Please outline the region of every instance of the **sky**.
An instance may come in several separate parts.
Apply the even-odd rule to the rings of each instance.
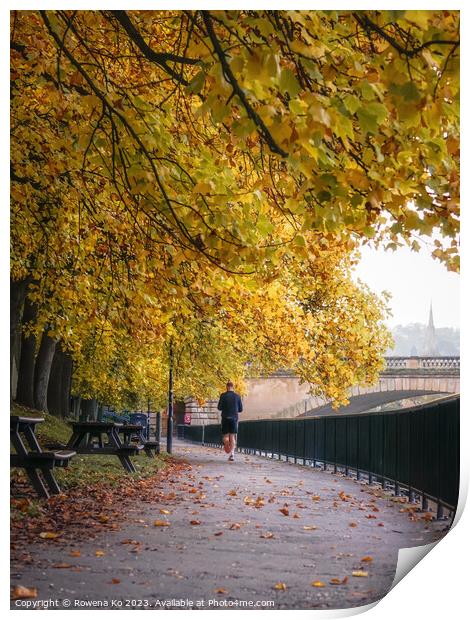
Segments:
[[[431,257],[430,252],[424,249],[418,253],[403,247],[395,251],[378,250],[366,247],[361,250],[362,258],[356,270],[356,276],[368,285],[373,291],[378,293],[385,290],[391,293],[392,297],[389,303],[393,316],[386,321],[389,327],[416,322],[427,324],[430,305],[432,301],[435,327],[459,327],[459,275],[448,271],[443,265]]]

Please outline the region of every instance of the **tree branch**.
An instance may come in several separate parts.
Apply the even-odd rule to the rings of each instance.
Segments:
[[[213,45],[216,54],[221,64],[225,78],[232,87],[233,91],[237,95],[244,107],[248,116],[256,125],[261,135],[269,146],[270,150],[284,158],[289,154],[281,148],[275,141],[262,119],[252,107],[234,75],[227,61],[226,56],[214,31],[211,16],[209,11],[201,11],[208,35]]]
[[[396,50],[401,54],[409,58],[412,58],[416,56],[425,48],[435,45],[447,45],[460,46],[460,40],[449,40],[439,39],[427,41],[417,47],[409,49],[405,48],[396,41],[395,39],[379,26],[372,21],[369,17],[365,15],[361,17],[358,13],[353,13],[353,16],[362,28],[367,31],[372,30],[385,40]]]
[[[195,65],[200,63],[199,59],[185,57],[169,53],[159,53],[152,49],[144,40],[140,33],[131,21],[126,11],[120,10],[111,11],[111,12],[137,47],[148,60],[157,64],[174,79],[183,85],[187,86],[189,82],[183,78],[181,74],[173,70],[167,63],[172,62],[180,64]]]

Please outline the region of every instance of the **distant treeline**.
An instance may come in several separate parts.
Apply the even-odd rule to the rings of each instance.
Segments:
[[[398,325],[392,329],[393,337],[395,341],[395,348],[387,352],[387,355],[404,356],[423,355],[425,347],[426,333],[427,326],[419,323],[414,323],[406,325]],[[443,327],[435,329],[437,346],[440,355],[460,355],[460,330],[456,328]]]

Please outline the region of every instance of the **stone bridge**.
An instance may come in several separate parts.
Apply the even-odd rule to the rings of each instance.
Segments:
[[[350,392],[350,406],[339,411],[353,413],[402,399],[434,394],[439,395],[460,393],[460,357],[386,357],[386,367],[376,385],[365,387],[356,386]],[[300,384],[298,378],[289,370],[278,372],[266,377],[253,378],[247,379],[247,394],[243,397],[244,408],[243,419],[292,417],[333,412],[326,399],[309,395],[310,384]],[[187,399],[186,408],[192,415],[193,424],[200,424],[203,420],[212,421],[219,418],[215,401],[208,401],[203,407],[199,407],[193,400]]]

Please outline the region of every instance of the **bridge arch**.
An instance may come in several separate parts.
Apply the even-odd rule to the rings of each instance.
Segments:
[[[387,357],[386,367],[380,375],[380,379],[374,386],[353,388],[350,393],[351,402],[356,397],[374,394],[382,394],[382,402],[391,402],[403,398],[429,394],[454,394],[460,392],[460,357]],[[319,397],[313,397],[309,395],[310,384],[301,384],[293,372],[285,369],[268,376],[247,379],[247,393],[243,399],[244,408],[243,419],[250,419],[288,417],[297,417],[317,408],[328,405],[327,401]],[[216,408],[216,401],[209,401],[201,407],[193,399],[186,399],[186,411],[190,413],[195,424],[219,420],[219,414]],[[359,406],[360,400],[355,402]]]
[[[352,396],[348,405],[342,407],[338,410],[333,409],[331,402],[308,411],[300,416],[312,416],[337,414],[356,414],[372,410],[381,406],[403,400],[408,399],[412,400],[419,397],[428,396],[442,396],[443,392],[424,390],[398,390],[394,391],[380,391]],[[410,407],[417,403],[411,403]]]
[[[386,360],[386,367],[375,385],[366,387],[356,386],[350,390],[350,398],[374,394],[383,394],[376,398],[377,405],[419,395],[434,394],[452,394],[460,392],[460,357],[390,357]],[[330,405],[324,398],[309,395],[310,384],[301,384],[296,376],[291,371],[280,371],[268,377],[248,379],[248,392],[244,399],[245,419],[253,419],[265,417],[297,417],[317,408]],[[362,402],[366,403],[367,399],[355,401],[357,406]],[[375,402],[372,396],[368,402]]]

